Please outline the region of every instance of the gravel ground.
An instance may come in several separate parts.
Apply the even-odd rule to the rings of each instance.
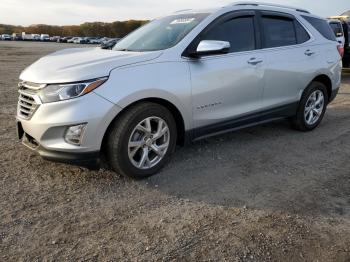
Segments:
[[[118,260],[140,261],[157,260],[176,260],[181,261],[200,260],[257,261],[350,261],[350,72],[344,72],[343,84],[338,97],[329,107],[322,125],[312,133],[302,133],[295,131],[284,121],[251,128],[201,141],[185,148],[179,148],[170,163],[160,174],[143,181],[134,181],[118,176],[107,170],[92,171],[82,168],[47,162],[16,141],[15,122],[18,77],[21,71],[41,56],[69,46],[65,44],[14,42],[0,42],[0,256],[0,261],[65,260],[113,261]]]

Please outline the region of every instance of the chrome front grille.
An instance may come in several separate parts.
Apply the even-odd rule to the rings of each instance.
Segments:
[[[25,87],[21,86],[19,90],[19,95],[17,111],[17,115],[21,118],[28,120],[30,119],[38,108],[39,107],[39,103],[37,102],[38,98],[36,98],[36,93],[37,95],[38,90],[32,90]]]

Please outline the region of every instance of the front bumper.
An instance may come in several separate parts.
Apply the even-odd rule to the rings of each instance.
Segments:
[[[84,166],[94,166],[98,163],[99,155],[104,135],[109,125],[122,109],[93,92],[79,98],[53,103],[41,104],[31,118],[27,120],[17,116],[17,128],[19,137],[26,146],[40,154],[45,159],[60,162]],[[80,145],[74,145],[67,143],[64,137],[68,127],[80,124],[87,123]]]
[[[100,153],[99,151],[94,152],[90,152],[80,153],[79,154],[66,152],[52,151],[46,149],[40,146],[35,150],[40,154],[40,156],[46,160],[57,162],[72,164],[78,165],[81,166],[89,166],[94,167],[99,165]]]
[[[92,152],[76,153],[59,151],[55,151],[47,149],[42,146],[32,137],[24,132],[21,122],[17,120],[16,125],[18,139],[20,139],[25,146],[34,151],[38,153],[43,159],[55,162],[63,163],[80,166],[86,167],[92,169],[98,169],[100,165],[100,151]]]
[[[36,152],[44,159],[50,161],[67,164],[79,166],[86,167],[90,169],[99,169],[100,163],[100,151],[91,152],[77,153],[71,152],[55,151],[47,149],[40,145],[36,143],[36,141],[24,132],[21,138],[23,144],[32,150]],[[17,130],[20,130],[20,123],[17,123]],[[16,131],[19,133],[22,131]]]

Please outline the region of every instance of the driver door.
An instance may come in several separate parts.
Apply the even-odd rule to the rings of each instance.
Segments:
[[[217,133],[251,123],[258,120],[258,113],[263,105],[262,100],[264,84],[264,55],[258,50],[260,47],[260,37],[257,31],[257,23],[254,11],[239,11],[221,17],[205,30],[201,34],[197,40],[197,44],[202,40],[210,40],[227,41],[231,45],[229,53],[203,56],[198,59],[190,60],[189,64],[191,75],[192,87],[193,115],[195,131],[194,132],[194,138],[200,138],[212,133]]]

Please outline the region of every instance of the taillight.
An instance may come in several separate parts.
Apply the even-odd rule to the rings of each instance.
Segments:
[[[337,48],[340,55],[342,58],[344,55],[344,47],[342,45],[338,45]]]

